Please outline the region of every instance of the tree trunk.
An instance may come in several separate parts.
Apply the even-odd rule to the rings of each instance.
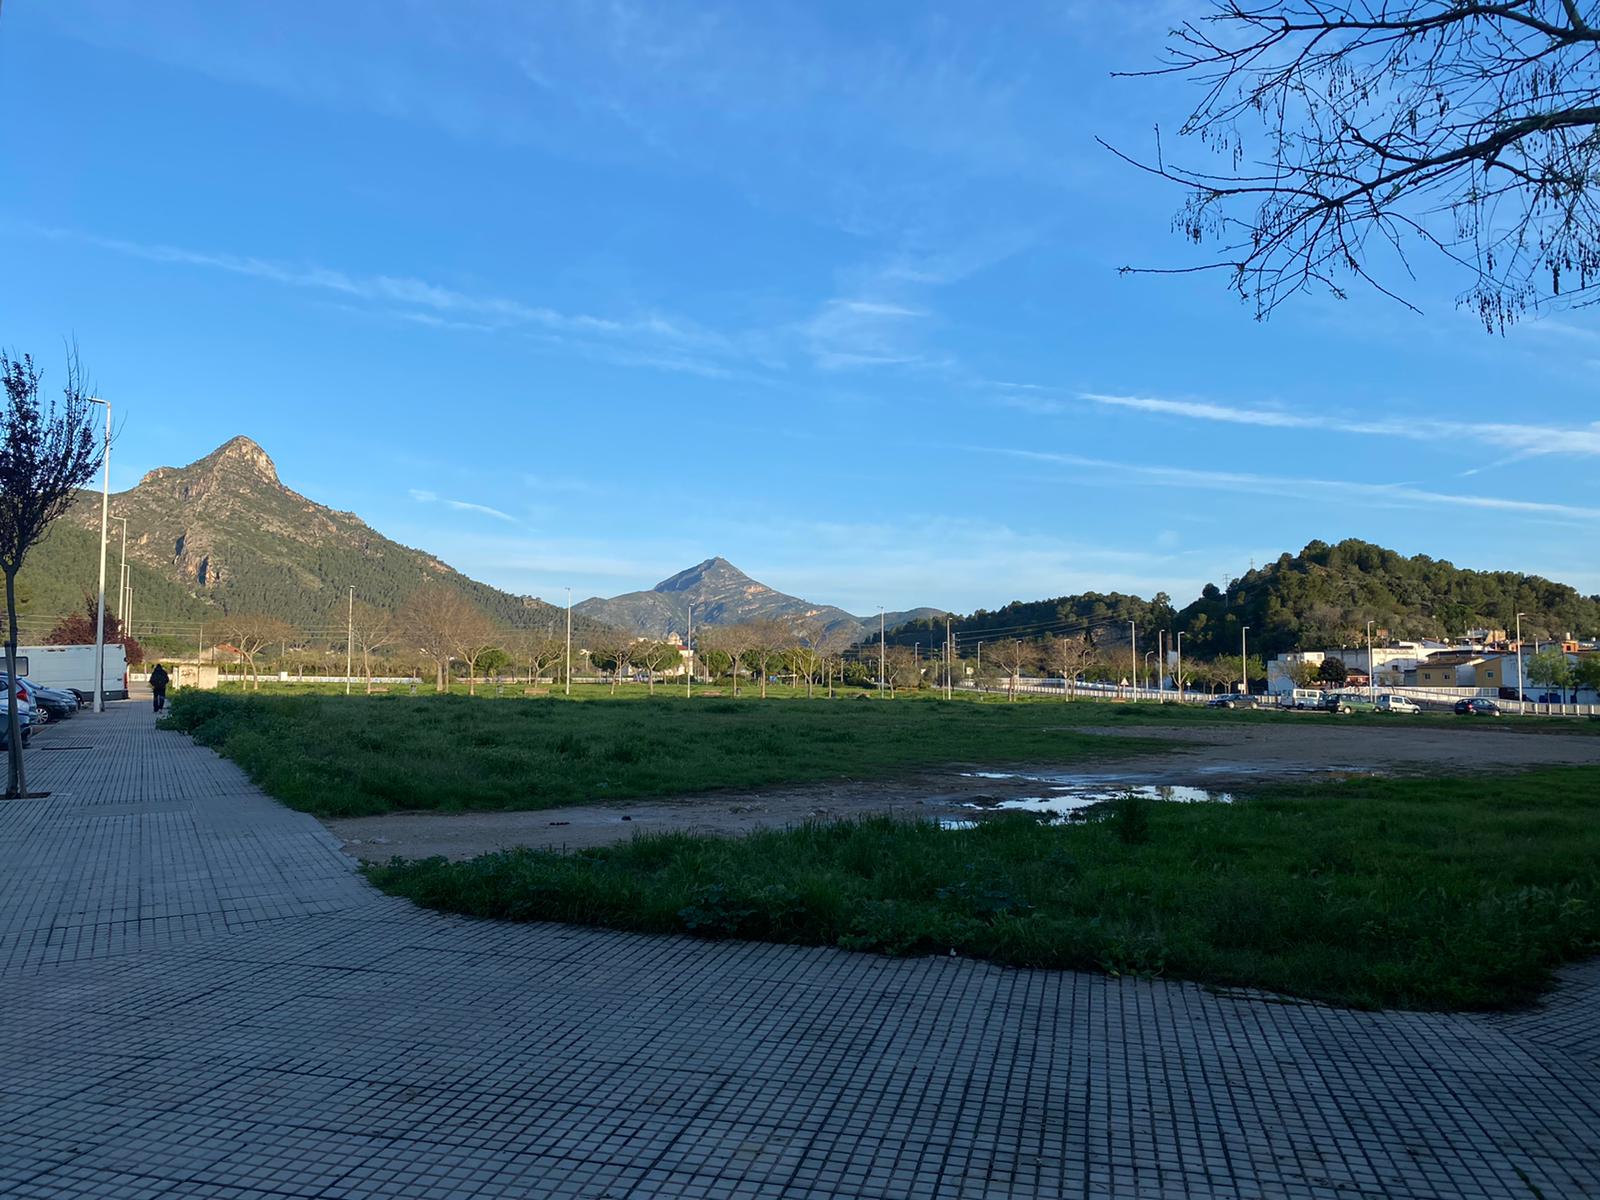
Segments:
[[[26,779],[20,720],[17,702],[17,621],[14,572],[7,572],[5,578],[7,620],[6,661],[8,680],[7,696],[8,770],[7,798],[22,798],[26,796]]]
[[[475,696],[475,658],[468,658],[466,664],[468,668],[469,696]]]
[[[365,686],[366,694],[370,695],[372,692],[372,675],[370,663],[370,649],[364,646],[363,651],[363,668],[365,679]]]
[[[768,674],[767,663],[764,658],[760,663],[759,698],[763,699],[767,698],[767,678]]]

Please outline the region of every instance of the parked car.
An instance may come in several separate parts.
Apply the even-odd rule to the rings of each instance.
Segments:
[[[1491,701],[1479,698],[1464,698],[1455,703],[1453,711],[1458,715],[1501,716],[1501,710],[1498,705]]]
[[[1217,708],[1234,709],[1240,706],[1241,698],[1231,695],[1219,695],[1207,701],[1205,707],[1210,708]]]
[[[1405,697],[1392,694],[1386,694],[1378,697],[1376,707],[1377,711],[1387,713],[1416,714],[1420,712],[1420,708],[1416,703]]]
[[[25,744],[30,738],[33,727],[43,722],[44,713],[33,706],[32,695],[25,681],[19,681],[18,692],[18,713]],[[6,697],[10,679],[5,674],[0,674],[0,741],[4,741],[8,723],[6,719]]]
[[[1367,694],[1352,692],[1330,693],[1325,704],[1328,711],[1336,714],[1347,715],[1360,711],[1370,712],[1375,711],[1375,704]]]
[[[42,709],[50,719],[60,719],[76,714],[79,707],[78,696],[68,690],[44,687],[38,684],[30,678],[24,677],[19,681],[28,693],[30,703],[37,709]],[[0,673],[0,681],[4,680],[4,676]],[[5,686],[0,682],[0,687]]]

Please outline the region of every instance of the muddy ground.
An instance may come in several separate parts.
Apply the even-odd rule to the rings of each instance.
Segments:
[[[1169,748],[1137,757],[998,768],[955,764],[886,781],[845,780],[755,791],[721,791],[674,798],[533,811],[446,814],[422,812],[325,821],[350,854],[366,861],[384,861],[394,856],[462,858],[514,845],[574,849],[610,844],[642,831],[675,831],[731,835],[806,821],[887,813],[953,822],[981,819],[988,813],[1064,794],[1083,795],[1150,785],[1206,789],[1215,796],[1265,780],[1335,778],[1356,774],[1457,773],[1526,769],[1543,765],[1600,763],[1600,737],[1515,732],[1464,724],[1458,727],[1421,726],[1385,728],[1346,724],[1320,714],[1308,714],[1304,722],[1170,727],[1156,726],[1086,728],[1079,731],[1164,741]]]

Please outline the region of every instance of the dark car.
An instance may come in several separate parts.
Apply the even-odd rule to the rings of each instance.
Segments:
[[[1238,697],[1227,695],[1219,695],[1206,702],[1206,708],[1218,708],[1233,709],[1238,707],[1241,701]]]
[[[1459,715],[1501,716],[1501,710],[1498,705],[1489,700],[1476,698],[1458,700],[1454,706],[1454,712]]]

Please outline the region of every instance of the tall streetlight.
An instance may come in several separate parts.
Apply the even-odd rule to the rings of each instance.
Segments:
[[[1249,698],[1248,684],[1247,645],[1246,636],[1249,626],[1245,625],[1241,630],[1241,659],[1242,691],[1243,697]]]
[[[571,587],[566,587],[566,636],[565,659],[565,695],[570,696],[571,684]]]
[[[1369,619],[1366,623],[1368,658],[1369,692],[1369,698],[1375,704],[1376,697],[1375,690],[1375,664],[1373,655],[1372,632],[1374,621]]]
[[[127,517],[110,518],[121,522],[121,555],[119,571],[119,591],[118,614],[126,626],[127,593],[129,585],[126,556],[127,522]]]
[[[693,635],[693,606],[691,602],[688,607],[688,632],[686,637],[688,656],[688,667],[686,675],[686,698],[692,698],[692,683],[694,668]]]
[[[1176,634],[1176,668],[1175,672],[1178,695],[1180,702],[1184,699],[1184,681],[1182,669],[1181,649],[1184,632],[1179,630]]]
[[[1519,611],[1516,615],[1517,675],[1517,710],[1519,715],[1524,714],[1523,700],[1524,690],[1522,644],[1520,629],[1520,621],[1525,614]]]
[[[353,610],[354,588],[351,584],[348,590],[347,625],[347,653],[346,696],[351,694],[353,668]]]
[[[1130,650],[1132,661],[1132,681],[1131,702],[1137,702],[1138,680],[1138,669],[1139,663],[1137,651],[1136,622],[1130,620]]]
[[[885,615],[883,609],[880,605],[880,668],[878,684],[878,690],[881,696],[886,684],[886,636]]]
[[[95,637],[95,680],[93,696],[93,712],[104,713],[105,581],[109,515],[109,469],[112,411],[109,401],[91,397],[89,403],[104,405],[106,416],[103,455],[103,481],[98,585],[98,604]]]

